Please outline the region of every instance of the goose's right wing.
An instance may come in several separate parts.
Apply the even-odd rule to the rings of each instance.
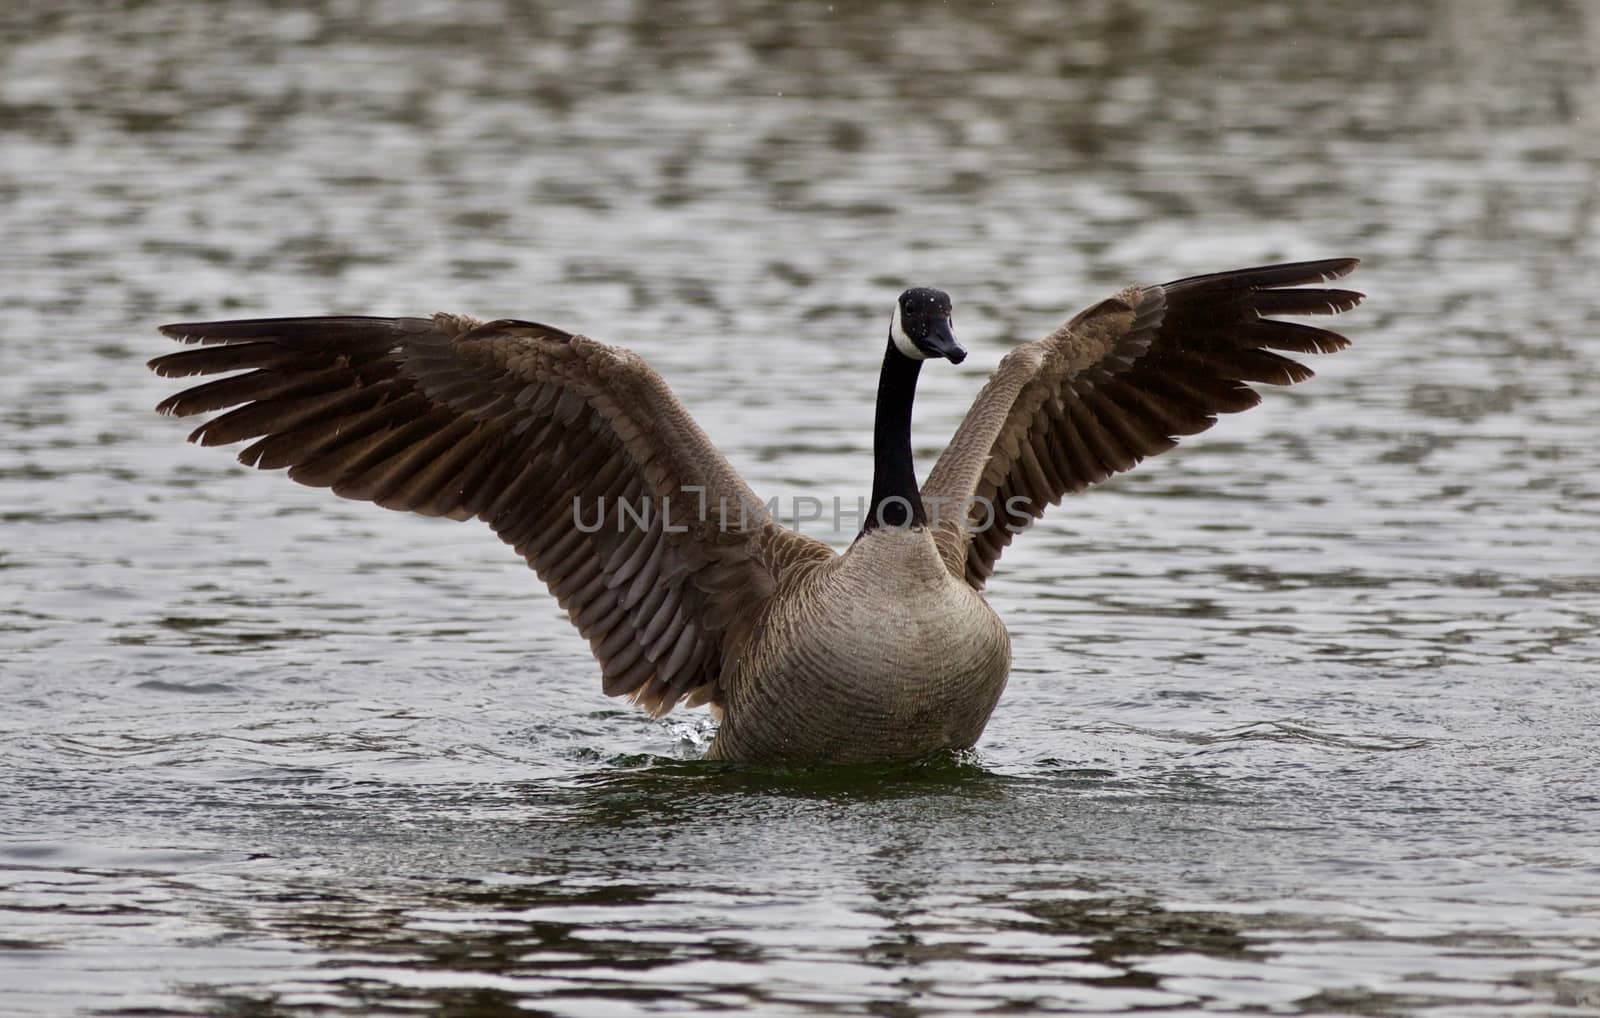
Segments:
[[[396,510],[485,521],[537,570],[601,661],[605,693],[630,696],[658,715],[680,702],[717,702],[724,659],[736,653],[783,573],[796,564],[833,557],[826,545],[778,526],[652,368],[629,351],[528,321],[481,322],[443,313],[430,319],[347,317],[274,319],[166,325],[163,334],[202,347],[157,358],[149,366],[164,378],[241,372],[181,391],[158,405],[161,412],[184,416],[235,408],[203,424],[189,437],[206,446],[256,439],[238,458],[248,466],[288,469],[295,481]]]
[[[1349,310],[1363,298],[1352,290],[1297,288],[1342,277],[1355,268],[1357,259],[1333,259],[1259,267],[1192,277],[1157,286],[1130,287],[1080,313],[1044,339],[1015,348],[1001,362],[924,484],[921,496],[941,518],[936,536],[948,570],[981,590],[1013,533],[1068,493],[1080,491],[1176,445],[1177,437],[1201,432],[1216,422],[1216,414],[1247,410],[1261,399],[1247,383],[1292,384],[1312,377],[1309,368],[1274,352],[1317,353],[1341,350],[1349,341],[1334,332],[1267,317],[1273,315],[1323,315]]]

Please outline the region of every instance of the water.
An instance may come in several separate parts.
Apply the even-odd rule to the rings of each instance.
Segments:
[[[1087,1012],[1492,1015],[1600,1012],[1600,692],[1600,378],[1595,369],[1600,20],[1586,5],[1205,3],[955,6],[852,4],[363,5],[13,5],[0,19],[0,521],[0,1010],[8,1014],[933,1014]],[[759,493],[851,498],[867,490],[875,368],[892,296],[908,284],[948,288],[969,360],[924,372],[916,435],[924,472],[1002,352],[1122,285],[1277,259],[1361,254],[1350,351],[1315,362],[1320,377],[1055,511],[1003,557],[990,597],[1015,634],[1012,683],[979,749],[964,758],[867,771],[769,772],[699,763],[711,727],[701,712],[654,721],[602,697],[588,651],[529,572],[480,527],[406,518],[246,471],[149,411],[171,388],[145,371],[159,321],[268,314],[453,310],[537,318],[631,346],[656,364]]]

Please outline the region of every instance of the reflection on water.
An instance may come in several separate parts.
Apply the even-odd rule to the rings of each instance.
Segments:
[[[610,1014],[661,1010],[901,1015],[1048,1010],[1587,1015],[1600,1005],[1600,800],[1594,790],[1600,649],[1600,394],[1594,356],[1600,21],[1585,5],[1156,3],[956,5],[822,4],[353,5],[333,0],[289,10],[263,4],[16,7],[0,17],[0,426],[0,1009],[9,1014]],[[1015,674],[977,752],[903,768],[774,772],[702,763],[711,723],[693,712],[656,722],[601,698],[588,652],[523,566],[477,528],[404,518],[247,473],[148,412],[167,387],[144,371],[160,320],[317,312],[522,314],[630,345],[658,367],[762,495],[854,498],[866,490],[877,352],[891,295],[914,283],[951,290],[969,361],[924,374],[916,431],[924,470],[1003,351],[1118,286],[1252,262],[1360,254],[1352,350],[1316,363],[1319,378],[1056,511],[1009,553],[989,593],[1014,632]]]

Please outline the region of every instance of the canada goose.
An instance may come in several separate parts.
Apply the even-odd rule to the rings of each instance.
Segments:
[[[1257,267],[1123,290],[1004,357],[919,491],[913,470],[910,431],[915,385],[924,360],[966,356],[952,334],[950,299],[937,289],[909,289],[895,302],[880,374],[874,433],[874,481],[862,531],[845,554],[779,525],[653,370],[630,351],[534,322],[437,314],[430,318],[310,317],[167,325],[163,334],[201,348],[157,357],[149,366],[163,378],[241,372],[184,390],[160,403],[157,411],[182,417],[236,407],[196,428],[189,439],[208,446],[254,439],[240,461],[391,509],[484,521],[529,562],[592,645],[608,696],[628,695],[658,716],[682,702],[711,705],[722,721],[707,756],[719,759],[805,762],[899,760],[976,743],[1006,683],[1010,652],[1007,630],[979,593],[1020,521],[1213,425],[1217,413],[1243,411],[1260,401],[1246,382],[1291,384],[1313,372],[1274,351],[1330,353],[1348,345],[1339,334],[1266,316],[1333,314],[1355,307],[1363,295],[1343,289],[1289,289],[1345,276],[1356,258]]]

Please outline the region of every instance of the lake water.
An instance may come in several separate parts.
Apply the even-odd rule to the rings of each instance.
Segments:
[[[1494,1016],[1600,1014],[1600,296],[1600,14],[1587,4],[814,3],[326,3],[12,4],[0,19],[0,1013],[11,1015],[613,1015],[699,1012],[903,1016],[1062,1011]],[[165,320],[331,312],[528,316],[632,347],[656,365],[759,493],[854,498],[869,487],[872,397],[892,297],[909,284],[947,288],[969,360],[924,371],[915,438],[924,473],[1002,353],[1119,287],[1270,260],[1359,254],[1366,305],[1339,321],[1355,346],[1314,364],[1320,377],[1055,510],[1003,558],[989,595],[1015,636],[1011,686],[975,753],[896,768],[778,772],[701,763],[712,725],[702,711],[653,720],[601,695],[595,663],[533,575],[481,526],[408,518],[248,471],[150,410],[172,387],[145,371]]]

